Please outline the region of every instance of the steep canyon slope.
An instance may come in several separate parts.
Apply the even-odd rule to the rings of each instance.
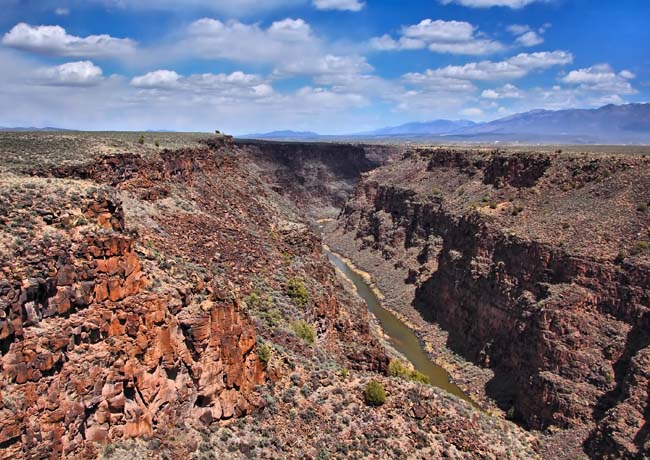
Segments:
[[[650,290],[650,159],[641,155],[470,151],[439,149],[414,149],[401,160],[366,174],[334,225],[329,241],[393,289],[399,300],[391,305],[403,314],[438,324],[447,332],[447,346],[474,363],[494,371],[484,390],[513,418],[533,429],[576,436],[568,442],[594,459],[638,459],[650,455],[649,416]],[[551,437],[550,458],[576,458],[561,451],[557,436]]]

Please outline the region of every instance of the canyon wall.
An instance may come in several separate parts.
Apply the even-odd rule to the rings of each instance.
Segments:
[[[183,458],[213,449],[223,455],[304,458],[325,454],[379,457],[390,451],[396,456],[498,458],[511,450],[514,458],[539,459],[537,436],[478,411],[438,390],[386,377],[390,355],[377,337],[365,306],[339,281],[307,219],[331,216],[342,205],[336,233],[379,255],[401,283],[409,283],[412,307],[449,330],[449,345],[475,361],[496,371],[488,391],[519,421],[535,428],[589,426],[585,449],[598,459],[631,458],[647,449],[648,280],[647,229],[647,161],[641,158],[572,156],[563,161],[552,155],[418,151],[402,157],[402,147],[241,142],[217,135],[192,148],[153,151],[148,157],[128,153],[92,156],[93,161],[57,162],[54,152],[47,164],[0,174],[0,458],[92,458],[118,451]],[[380,379],[389,397],[383,409],[363,404],[363,386],[371,379]]]
[[[237,145],[242,148],[242,152],[251,162],[251,167],[257,167],[261,176],[269,183],[273,190],[291,199],[301,210],[313,218],[335,217],[353,191],[362,174],[400,158],[404,151],[404,146],[390,145],[340,144],[332,143],[306,143],[259,141],[238,140]]]
[[[367,174],[338,218],[337,236],[355,241],[357,250],[378,253],[400,281],[413,286],[409,308],[416,308],[427,320],[439,323],[449,333],[448,346],[472,361],[496,371],[486,390],[511,416],[534,429],[588,427],[591,432],[583,447],[595,459],[635,459],[650,452],[647,358],[650,351],[650,216],[646,209],[650,199],[650,160],[639,156],[446,151],[425,149],[411,152],[403,160]]]

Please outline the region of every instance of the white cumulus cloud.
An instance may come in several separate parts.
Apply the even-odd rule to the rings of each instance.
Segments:
[[[189,92],[199,95],[217,95],[221,97],[238,98],[258,98],[271,96],[274,92],[272,86],[259,75],[249,74],[239,71],[228,74],[223,73],[219,74],[210,73],[196,74],[185,77],[172,70],[158,70],[133,78],[130,83],[133,87],[146,90],[181,92]]]
[[[464,21],[450,21],[426,19],[417,24],[402,27],[400,37],[396,39],[387,34],[370,39],[371,48],[381,51],[417,49],[427,48],[433,52],[454,54],[477,55],[482,55],[494,53],[500,51],[504,48],[500,42],[479,36],[477,29],[474,25]]]
[[[564,51],[554,51],[552,52],[521,53],[506,60],[497,62],[491,61],[471,62],[461,66],[448,66],[432,70],[428,70],[424,73],[412,73],[406,74],[410,79],[417,78],[425,80],[444,78],[464,80],[496,81],[520,78],[536,70],[546,69],[554,66],[568,64],[574,60],[571,53]]]
[[[507,27],[507,30],[516,37],[515,42],[518,45],[526,47],[532,47],[543,43],[544,39],[542,35],[551,24],[546,24],[538,29],[537,31],[533,30],[529,25],[514,24]]]
[[[329,51],[330,46],[314,34],[309,24],[302,19],[288,18],[276,21],[266,28],[256,24],[247,24],[236,20],[225,22],[210,18],[202,18],[191,24],[176,50],[179,55],[186,55],[189,51],[195,58],[206,59],[226,59],[241,62],[258,64],[263,63],[272,65],[274,77],[287,77],[299,75],[312,76],[361,74],[373,70],[364,57],[353,54],[339,54]]]
[[[564,83],[577,86],[584,90],[617,94],[633,94],[637,92],[632,86],[629,80],[634,79],[635,75],[628,70],[624,70],[618,73],[607,63],[595,65],[591,67],[571,71],[560,80]]]
[[[523,92],[513,84],[507,84],[499,88],[487,89],[482,92],[481,96],[486,99],[512,99],[523,98],[524,96]]]
[[[35,73],[35,78],[34,83],[42,85],[61,86],[93,86],[99,84],[103,79],[103,73],[101,68],[88,61],[79,61],[77,62],[71,62],[56,66],[38,69]]]
[[[516,36],[522,35],[531,30],[530,26],[529,25],[521,24],[513,24],[506,27],[506,29],[512,34]]]
[[[158,71],[153,71],[141,76],[134,77],[131,81],[131,85],[135,87],[149,89],[170,89],[178,87],[181,76],[174,71],[166,70],[156,70]]]
[[[247,24],[234,20],[226,22],[210,18],[204,18],[193,22],[188,28],[186,38],[179,43],[178,51],[185,53],[191,53],[196,57],[207,59],[229,59],[242,62],[280,62],[288,60],[294,57],[299,58],[317,51],[318,43],[312,32],[308,23],[301,19],[286,19],[272,23],[267,29],[263,28],[258,24]]]
[[[530,31],[523,34],[516,38],[516,43],[522,46],[529,47],[537,46],[537,45],[541,44],[545,41],[536,31]]]
[[[473,39],[475,27],[471,24],[463,21],[449,21],[425,19],[418,24],[404,27],[402,31],[402,35],[410,38],[419,39],[432,42],[451,42],[468,41]]]
[[[80,37],[68,34],[63,27],[42,25],[34,26],[24,23],[19,23],[3,36],[2,43],[6,46],[27,51],[54,56],[98,58],[105,57],[120,58],[135,53],[136,43],[130,39],[115,38],[105,34]]]

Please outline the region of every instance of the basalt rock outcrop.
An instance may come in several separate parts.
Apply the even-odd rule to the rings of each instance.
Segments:
[[[596,459],[637,459],[650,454],[647,359],[650,345],[650,212],[650,160],[642,156],[445,151],[424,149],[411,152],[402,160],[366,174],[340,215],[336,234],[354,242],[358,250],[378,253],[403,282],[414,285],[411,307],[449,331],[448,346],[473,361],[494,370],[495,376],[487,390],[512,417],[534,429],[589,427],[589,439],[577,439],[589,456]]]
[[[9,167],[0,160],[0,458],[189,458],[198,459],[289,458],[419,458],[539,460],[539,441],[516,425],[488,415],[438,389],[386,376],[391,352],[383,342],[367,309],[329,264],[319,239],[302,213],[315,217],[333,210],[364,173],[377,165],[390,163],[397,151],[392,147],[297,145],[272,147],[235,143],[226,136],[214,136],[195,146],[171,150],[138,146],[136,136],[116,133],[116,140],[133,138],[133,153],[117,153],[112,135],[84,134],[84,145],[99,145],[98,152],[55,151],[80,135],[71,132],[62,143],[50,144],[51,136],[27,136],[26,151],[11,151]],[[380,380],[388,398],[381,408],[365,405],[362,391],[369,380]],[[621,381],[619,397],[635,408],[643,397],[641,377]],[[603,407],[602,437],[621,429],[620,419]],[[641,368],[645,362],[634,353],[628,367]],[[39,150],[28,150],[33,138],[38,140]],[[44,150],[48,161],[39,160]]]

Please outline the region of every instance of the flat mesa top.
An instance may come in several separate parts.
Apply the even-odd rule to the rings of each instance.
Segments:
[[[161,149],[176,149],[196,146],[197,142],[206,138],[214,137],[215,133],[140,132],[123,132],[113,131],[97,132],[75,131],[0,131],[0,169],[7,171],[19,171],[38,166],[60,166],[66,164],[80,164],[101,156],[126,152],[139,154],[146,158],[156,156]],[[650,155],[650,146],[622,145],[539,145],[476,143],[462,143],[446,144],[383,142],[368,142],[370,143],[397,145],[416,148],[447,148],[489,151],[497,149],[516,152],[523,151],[552,152],[560,150],[564,153],[577,153],[581,152],[634,155]],[[343,139],[331,142],[350,143]],[[256,141],[246,139],[243,143],[253,143]]]

